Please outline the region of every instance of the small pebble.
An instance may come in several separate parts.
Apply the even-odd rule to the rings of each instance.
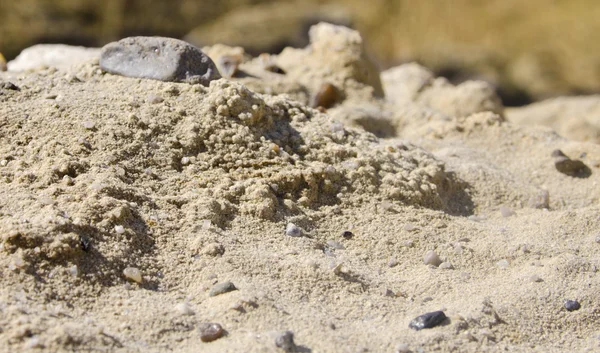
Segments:
[[[500,212],[503,218],[504,217],[509,217],[515,215],[515,212],[511,209],[507,207],[503,206],[500,207]]]
[[[276,346],[282,349],[286,352],[294,352],[296,349],[296,345],[294,341],[294,333],[291,331],[285,331],[277,336],[275,340],[275,342]]]
[[[221,283],[220,283],[214,286],[209,292],[209,296],[211,297],[223,294],[229,292],[237,290],[237,289],[233,283],[229,281]]]
[[[417,331],[422,329],[431,328],[437,326],[446,320],[447,318],[443,311],[433,311],[435,312],[430,312],[419,316],[414,319],[409,323],[409,327]]]
[[[155,104],[162,103],[164,100],[165,99],[161,97],[156,95],[150,95],[146,98],[146,102],[150,103],[151,104]]]
[[[190,158],[188,157],[183,157],[181,160],[181,164],[184,166],[190,164]]]
[[[82,124],[83,127],[88,130],[93,130],[95,127],[95,122],[91,121],[84,121]]]
[[[320,107],[327,109],[331,107],[336,104],[339,99],[339,93],[337,88],[333,85],[329,83],[323,83],[317,92],[312,99],[311,105],[313,108]]]
[[[440,269],[452,269],[454,268],[452,264],[449,262],[442,262],[439,266]]]
[[[510,265],[509,264],[508,260],[504,259],[503,259],[499,261],[495,264],[501,268],[506,268]]]
[[[333,240],[328,240],[327,243],[328,246],[334,249],[342,250],[344,249],[344,245],[337,241]]]
[[[549,192],[546,190],[541,190],[538,194],[531,198],[529,202],[529,206],[533,208],[540,209],[548,209],[549,207],[550,200],[549,199]]]
[[[288,223],[285,230],[285,234],[288,236],[294,237],[298,237],[302,236],[302,231],[299,227],[292,223]]]
[[[571,159],[567,156],[560,150],[554,150],[551,155],[554,159],[555,168],[560,172],[567,175],[575,177],[580,176],[590,169],[580,160],[575,160]]]
[[[142,277],[141,272],[138,268],[132,267],[128,267],[123,270],[123,275],[128,279],[137,283],[141,283],[143,278]]]
[[[184,302],[176,305],[175,308],[176,311],[183,315],[194,315],[194,312],[189,304],[190,303]]]
[[[569,311],[575,311],[580,309],[581,307],[580,303],[578,301],[574,300],[566,300],[564,304],[565,309]]]
[[[530,281],[533,282],[543,282],[543,280],[540,276],[536,275],[532,275],[530,278]]]
[[[79,270],[77,265],[73,265],[68,268],[68,272],[74,277],[77,277],[79,274]]]
[[[442,262],[442,261],[437,254],[433,251],[430,251],[426,253],[423,258],[425,264],[428,265],[432,265],[436,267],[438,267]]]
[[[105,71],[114,74],[130,77],[154,79],[163,81],[186,82],[192,84],[199,83],[207,87],[211,81],[221,77],[213,61],[198,48],[183,41],[177,39],[161,37],[139,37],[125,38],[117,42],[109,43],[102,48],[100,59],[100,68]]]
[[[202,254],[203,254],[215,257],[221,255],[223,255],[225,251],[224,247],[220,244],[216,243],[208,243],[202,250]]]
[[[227,55],[219,58],[218,61],[218,66],[222,75],[227,78],[232,78],[237,74],[239,65],[240,65],[242,58],[240,55]]]
[[[396,345],[394,353],[411,353],[411,351],[408,344],[405,344],[404,343]]]
[[[354,234],[350,231],[345,231],[341,233],[343,238],[348,240],[353,238],[354,236]]]
[[[125,228],[121,225],[116,225],[114,228],[114,229],[117,234],[121,234],[125,233]]]
[[[396,266],[398,265],[398,261],[395,259],[393,258],[388,261],[387,266],[391,268]]]
[[[204,323],[199,326],[200,336],[202,342],[211,342],[218,339],[222,337],[224,333],[224,331],[221,325],[217,323]]]

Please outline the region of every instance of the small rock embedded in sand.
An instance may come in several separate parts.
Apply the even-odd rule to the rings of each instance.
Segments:
[[[549,199],[549,192],[546,190],[541,190],[538,194],[531,198],[529,202],[529,206],[533,208],[540,209],[548,209],[550,200]]]
[[[440,269],[452,269],[454,268],[452,264],[449,262],[442,262],[439,266]]]
[[[121,225],[116,225],[114,228],[115,232],[118,234],[124,234],[125,232],[125,228]]]
[[[432,250],[432,251],[427,252],[424,256],[423,260],[426,265],[432,265],[436,267],[438,267],[442,262],[442,261],[439,257],[436,252]]]
[[[330,108],[336,104],[339,99],[339,95],[338,91],[336,87],[330,83],[323,83],[316,94],[312,98],[311,106],[315,108],[322,107],[326,109]]]
[[[123,275],[128,279],[137,283],[141,283],[143,279],[141,273],[141,272],[138,268],[132,267],[128,267],[123,270]]]
[[[146,102],[152,104],[158,104],[163,102],[165,100],[162,97],[157,95],[151,94],[146,98]]]
[[[536,283],[543,282],[543,280],[540,276],[536,275],[532,275],[530,278],[530,281]]]
[[[294,341],[294,333],[291,331],[285,331],[277,336],[275,340],[275,342],[276,346],[282,349],[286,352],[294,352],[296,349],[296,345]]]
[[[414,319],[409,323],[409,327],[417,331],[422,329],[431,328],[437,326],[447,319],[447,318],[443,311],[433,311],[435,312],[430,312],[419,316]]]
[[[580,309],[581,307],[580,303],[578,301],[574,300],[566,300],[564,304],[565,309],[569,311],[575,311]]]
[[[225,250],[223,246],[221,244],[215,243],[210,243],[205,246],[202,250],[202,254],[203,254],[215,257],[224,254]]]
[[[411,351],[408,345],[403,343],[401,344],[396,345],[394,353],[411,353]]]
[[[516,214],[513,210],[507,207],[503,206],[500,207],[500,212],[503,218],[504,217],[510,217]]]
[[[204,323],[199,326],[200,336],[202,342],[211,342],[218,339],[222,337],[224,333],[224,331],[221,325],[217,323]]]
[[[194,312],[189,304],[190,303],[184,302],[176,305],[175,308],[176,311],[183,315],[194,315]]]
[[[509,265],[509,264],[508,260],[504,259],[503,259],[499,261],[495,264],[499,267],[504,269],[508,267]]]
[[[229,281],[221,283],[220,283],[214,286],[213,287],[209,292],[209,296],[211,297],[223,294],[229,292],[237,290],[237,289],[233,283]]]
[[[354,234],[350,231],[345,231],[341,233],[343,238],[348,240],[353,238],[354,236]]]
[[[14,84],[10,82],[0,82],[0,89],[3,90],[9,90],[20,91],[20,88]]]
[[[303,235],[303,233],[301,229],[299,227],[292,223],[288,223],[285,230],[285,234],[288,236],[295,237],[299,237]]]
[[[116,42],[109,43],[101,49],[100,66],[104,71],[114,74],[130,77],[145,78],[166,81],[184,82],[194,84],[199,83],[205,86],[209,85],[210,81],[215,80],[221,77],[215,65],[209,57],[196,47],[177,39],[161,37],[129,37]]]
[[[551,155],[554,159],[554,163],[557,170],[562,173],[574,177],[583,175],[589,169],[583,162],[579,160],[575,160],[571,159],[567,156],[560,150],[554,150]]]

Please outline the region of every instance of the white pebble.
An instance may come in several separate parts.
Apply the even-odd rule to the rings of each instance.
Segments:
[[[118,225],[114,227],[114,229],[117,234],[123,234],[125,232],[125,228],[121,225]]]
[[[506,268],[510,265],[509,264],[508,260],[504,259],[503,259],[499,261],[495,264],[501,268]]]
[[[203,220],[202,225],[202,229],[207,230],[209,230],[211,227],[211,221],[209,220]]]
[[[500,212],[503,217],[509,217],[515,215],[515,212],[511,209],[507,207],[503,206],[500,207]]]
[[[439,265],[439,268],[444,269],[452,269],[454,268],[452,264],[449,262],[444,262]]]
[[[194,315],[194,312],[189,304],[190,303],[184,302],[176,305],[175,308],[176,311],[183,315]]]
[[[82,124],[85,129],[91,130],[95,128],[95,122],[91,121],[84,121]]]
[[[395,352],[396,353],[410,353],[411,351],[408,345],[403,343],[401,344],[396,345]]]
[[[442,261],[437,254],[433,251],[430,251],[425,254],[423,259],[425,264],[428,265],[432,265],[436,267],[438,267],[442,262]]]
[[[0,166],[4,167],[5,166],[8,164],[8,160],[4,159],[0,161]]]
[[[77,277],[79,275],[79,271],[77,265],[74,265],[68,268],[68,272],[74,277]]]
[[[294,237],[298,237],[302,236],[302,231],[299,227],[292,223],[288,223],[286,227],[285,234],[288,236]]]
[[[128,267],[123,270],[123,272],[124,276],[128,279],[135,282],[140,283],[142,282],[142,277],[141,272],[138,268],[132,267]]]
[[[181,164],[185,166],[186,165],[190,164],[190,158],[188,157],[183,157],[181,160]]]

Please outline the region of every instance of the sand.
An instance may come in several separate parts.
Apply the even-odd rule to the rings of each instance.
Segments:
[[[549,127],[513,123],[489,85],[478,81],[454,86],[414,63],[379,72],[369,60],[357,31],[323,24],[311,28],[311,44],[305,49],[286,49],[277,56],[250,58],[239,48],[216,46],[204,49],[217,64],[223,55],[238,54],[238,74],[203,86],[122,77],[101,72],[97,60],[87,59],[67,67],[0,72],[0,338],[0,351],[223,352],[282,352],[283,332],[292,330],[297,352],[501,352],[590,352],[600,350],[598,294],[600,146],[591,142],[563,137]],[[557,171],[552,153],[556,149],[584,162],[590,172],[575,178]],[[442,309],[449,318],[440,326],[415,332],[408,324],[415,316]],[[333,84],[338,93],[331,108],[309,106],[322,85]],[[208,322],[221,324],[225,336],[207,343],[200,337]],[[424,256],[433,250],[443,263],[438,266],[424,264]],[[577,300],[582,308],[567,312],[565,300]],[[290,223],[300,228],[300,236],[285,235]],[[228,291],[212,289],[229,280]]]

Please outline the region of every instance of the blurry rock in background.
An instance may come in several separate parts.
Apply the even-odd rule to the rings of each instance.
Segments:
[[[594,0],[553,1],[549,0],[492,0],[488,1],[466,0],[415,1],[407,0],[283,0],[276,1],[258,0],[21,0],[17,1],[0,1],[0,50],[9,61],[23,49],[37,43],[61,43],[94,47],[131,35],[159,35],[185,39],[197,45],[211,45],[217,43],[243,46],[249,54],[276,53],[286,46],[303,47],[308,43],[307,30],[315,22],[326,21],[353,27],[363,34],[367,47],[382,69],[405,62],[417,61],[456,84],[472,78],[488,81],[495,86],[506,105],[522,105],[537,100],[563,95],[600,92],[600,42],[595,38],[600,29],[600,3]]]

